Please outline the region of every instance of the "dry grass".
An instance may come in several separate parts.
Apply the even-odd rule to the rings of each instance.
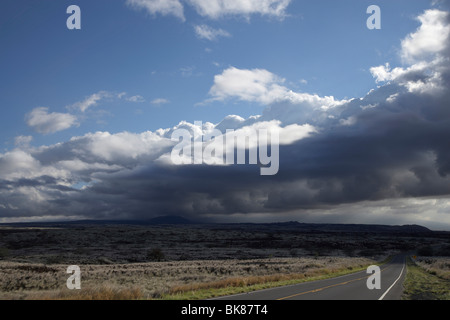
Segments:
[[[159,262],[113,265],[81,265],[81,290],[67,290],[66,285],[67,278],[71,275],[66,273],[66,265],[57,265],[47,266],[39,264],[26,264],[7,262],[0,263],[0,299],[73,299],[92,300],[149,299],[160,298],[167,294],[189,290],[244,286],[267,282],[271,282],[311,277],[321,274],[333,273],[338,270],[352,270],[376,262],[369,258],[330,257],[323,257],[311,258],[282,258],[243,260],[232,260],[224,261],[218,260]]]
[[[402,299],[407,300],[450,300],[450,281],[436,275],[442,271],[441,267],[449,268],[447,264],[449,258],[446,258],[447,262],[442,263],[441,258],[426,258],[420,257],[414,261],[408,259],[407,264],[408,268],[406,278],[404,284],[404,290]]]
[[[425,270],[429,273],[438,277],[446,280],[450,280],[450,257],[418,257],[415,262],[419,266]]]
[[[307,258],[303,261],[299,261],[300,272],[282,273],[278,273],[263,275],[232,277],[214,281],[197,283],[192,283],[184,285],[172,287],[169,292],[169,294],[176,294],[190,291],[210,289],[217,289],[229,287],[244,287],[273,282],[279,282],[311,278],[322,275],[333,274],[340,272],[343,270],[352,270],[363,267],[364,263],[369,264],[367,259],[360,260],[355,258],[351,259],[315,259],[314,263],[312,260]],[[372,259],[370,263],[375,263]]]
[[[41,293],[32,293],[25,299],[34,300],[103,300],[140,300],[145,298],[144,294],[140,288],[117,288],[106,286],[102,286],[95,288],[83,288],[83,290],[70,291],[60,291]]]

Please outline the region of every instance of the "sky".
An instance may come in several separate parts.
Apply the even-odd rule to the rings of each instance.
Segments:
[[[0,222],[90,219],[146,219],[168,214],[183,216],[197,221],[250,222],[296,221],[322,223],[420,224],[436,230],[450,230],[450,91],[450,6],[447,0],[310,1],[290,0],[77,0],[66,1],[2,0],[0,9]],[[261,176],[256,165],[173,164],[170,155],[177,143],[171,134],[180,129],[207,135],[215,128],[223,133],[228,129],[244,132],[257,127],[280,132],[279,171],[273,176]],[[381,29],[368,29],[367,22],[373,12],[366,12],[370,5],[379,6]],[[74,12],[67,10],[72,4],[80,9],[80,29],[67,28]]]

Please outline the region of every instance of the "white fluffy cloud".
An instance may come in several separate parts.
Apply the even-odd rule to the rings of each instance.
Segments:
[[[423,60],[440,53],[445,49],[446,49],[450,34],[450,26],[448,23],[449,16],[448,12],[441,11],[436,9],[426,11],[417,18],[421,24],[418,29],[403,40],[401,44],[402,48],[402,52],[401,54],[403,59],[408,62],[415,62]]]
[[[450,13],[435,9],[426,11],[416,19],[422,24],[416,31],[408,35],[401,43],[400,56],[408,66],[391,68],[389,63],[380,66],[372,67],[370,70],[376,82],[394,82],[404,87],[410,92],[425,93],[434,94],[448,90],[444,77],[448,64],[450,49]]]
[[[14,177],[19,174],[21,178],[30,177],[31,172],[35,171],[39,167],[39,163],[29,154],[23,151],[19,150],[15,150],[1,155],[0,160],[0,178],[5,179],[9,179]]]
[[[107,132],[99,132],[92,134],[88,134],[82,137],[71,139],[78,146],[83,145],[83,147],[77,150],[78,154],[91,159],[97,159],[101,161],[108,161],[114,163],[130,160],[134,160],[144,156],[158,156],[163,149],[173,144],[171,142],[152,132],[146,132],[139,134],[124,132],[115,134],[111,134]]]
[[[254,101],[266,104],[273,102],[287,91],[280,86],[284,79],[279,79],[276,75],[266,70],[260,69],[246,70],[231,67],[223,71],[223,73],[215,76],[214,80],[214,84],[210,90],[210,94],[214,100],[224,100],[230,97],[236,97],[245,101]]]
[[[264,69],[239,69],[234,67],[230,67],[214,77],[214,84],[211,88],[209,94],[213,97],[212,100],[221,101],[231,98],[236,98],[243,101],[254,102],[269,105],[278,102],[288,102],[294,104],[304,104],[312,107],[326,109],[339,105],[345,102],[337,100],[330,96],[323,97],[306,93],[300,93],[294,92],[283,85],[285,80]]]
[[[57,179],[61,185],[66,185],[66,179],[70,176],[70,172],[61,170],[55,166],[52,165],[48,166],[44,166],[36,159],[33,156],[30,152],[16,149],[4,154],[0,154],[0,180],[4,179],[9,181],[38,179],[42,177],[49,177]]]
[[[32,110],[26,117],[26,121],[29,126],[33,128],[36,132],[44,134],[48,134],[53,133],[64,130],[77,125],[77,118],[71,114],[65,113],[49,113],[48,108],[44,107],[39,107]]]

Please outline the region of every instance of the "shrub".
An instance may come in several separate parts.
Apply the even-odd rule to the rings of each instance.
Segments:
[[[0,247],[0,259],[3,259],[9,256],[10,253],[8,248],[2,247]]]
[[[160,248],[155,248],[149,251],[148,251],[147,255],[147,259],[153,261],[161,261],[165,259],[165,256],[163,252]]]
[[[64,258],[62,256],[58,255],[50,255],[52,256],[47,256],[45,259],[45,264],[49,265],[54,264],[62,264],[64,262]]]

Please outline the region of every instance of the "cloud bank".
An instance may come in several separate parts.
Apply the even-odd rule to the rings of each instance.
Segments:
[[[274,220],[292,217],[321,221],[359,221],[385,223],[403,221],[422,222],[431,226],[450,225],[449,209],[450,181],[450,91],[450,13],[434,9],[426,11],[417,18],[422,25],[400,43],[400,54],[406,65],[392,68],[388,63],[371,68],[371,72],[379,86],[360,98],[345,100],[292,91],[285,84],[284,79],[264,69],[248,69],[228,68],[214,78],[207,102],[225,103],[235,100],[265,105],[263,114],[245,119],[236,115],[230,115],[218,123],[203,122],[201,126],[183,121],[176,126],[151,132],[135,133],[125,132],[113,134],[105,132],[90,133],[59,144],[32,148],[26,143],[18,143],[16,149],[0,155],[0,216],[4,219],[22,219],[35,217],[134,218],[144,219],[164,214],[176,214],[194,218],[219,217],[226,219],[233,217],[270,217]],[[258,166],[172,165],[167,157],[176,143],[171,140],[171,133],[180,127],[203,135],[215,129],[225,133],[225,129],[245,130],[257,126],[273,127],[281,131],[280,170],[276,176],[260,177]],[[37,108],[27,118],[28,124],[43,133],[50,133],[75,124],[74,120],[61,114],[50,114],[46,108]],[[222,8],[225,2],[212,2],[211,8],[198,11],[214,16],[215,8]],[[189,1],[198,6],[207,4],[201,1]]]

